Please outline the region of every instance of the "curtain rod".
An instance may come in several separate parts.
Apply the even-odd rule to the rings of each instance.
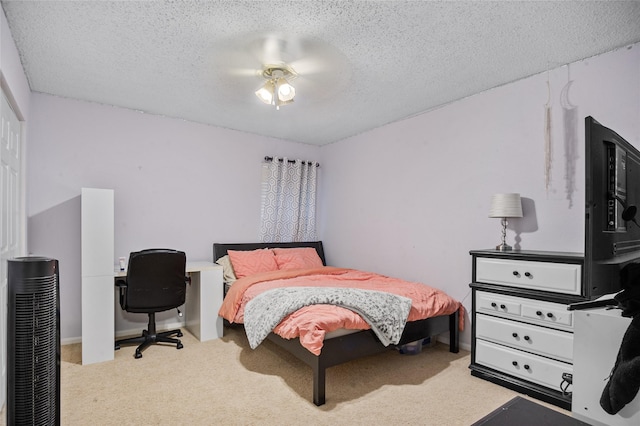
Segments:
[[[267,156],[265,156],[264,159],[266,162],[270,162],[273,161],[273,157]],[[302,161],[302,164],[314,164],[313,162],[307,161]],[[295,163],[295,160],[290,160],[289,158],[288,162],[291,163]],[[280,162],[284,161],[283,160],[281,157],[277,160]],[[319,163],[315,163],[316,167],[320,167],[320,165]]]

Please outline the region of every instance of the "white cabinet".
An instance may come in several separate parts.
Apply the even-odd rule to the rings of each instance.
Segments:
[[[574,348],[574,312],[566,310],[569,303],[584,300],[580,295],[582,291],[582,265],[583,259],[581,254],[546,252],[498,252],[494,250],[471,251],[473,258],[472,358],[470,368],[472,374],[567,409],[571,407]]]
[[[82,364],[90,364],[114,359],[114,334],[115,313],[113,301],[114,288],[113,273],[114,241],[114,191],[110,189],[81,188],[81,267],[82,283],[81,287],[82,313]]]
[[[628,426],[640,424],[640,393],[633,400],[614,415],[610,415],[600,407],[600,398],[615,363],[622,339],[631,321],[631,318],[622,317],[620,309],[599,308],[577,311],[575,313],[574,364],[574,388],[572,408],[573,416],[592,425],[609,426]]]

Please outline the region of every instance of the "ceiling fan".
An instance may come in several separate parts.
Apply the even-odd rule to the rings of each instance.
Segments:
[[[342,89],[350,77],[348,62],[345,56],[335,48],[318,39],[285,37],[281,35],[270,34],[245,38],[243,41],[228,44],[226,50],[227,78],[234,87],[245,87],[248,94],[251,90],[263,102],[278,107],[292,103],[297,93],[307,102],[317,102]]]

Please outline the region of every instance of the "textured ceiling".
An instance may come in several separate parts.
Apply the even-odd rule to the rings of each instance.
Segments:
[[[640,41],[640,2],[580,1],[470,2],[444,1],[1,1],[32,91],[101,103],[299,142],[323,145],[393,122],[503,84]],[[262,85],[259,73],[264,62],[287,61],[300,75],[293,83],[297,92],[295,103],[276,109],[261,103],[253,93]]]

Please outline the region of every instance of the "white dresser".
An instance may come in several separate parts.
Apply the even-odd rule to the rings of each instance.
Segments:
[[[570,410],[572,389],[574,312],[566,310],[568,304],[585,300],[582,278],[583,270],[583,254],[527,251],[500,252],[493,250],[471,251],[473,260],[472,281],[472,341],[471,374]]]

